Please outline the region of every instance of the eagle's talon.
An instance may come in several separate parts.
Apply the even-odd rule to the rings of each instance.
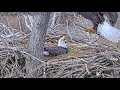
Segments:
[[[91,29],[87,29],[86,32],[88,32],[91,39],[91,35],[96,33],[96,30],[92,28]]]

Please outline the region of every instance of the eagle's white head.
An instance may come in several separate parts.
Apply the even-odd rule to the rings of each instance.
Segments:
[[[58,44],[59,47],[68,48],[68,46],[66,42],[64,41],[65,37],[64,35],[63,37],[59,39]]]
[[[120,30],[116,28],[111,25],[109,20],[107,16],[105,15],[104,14],[105,21],[103,23],[98,25],[98,29],[97,32],[102,36],[110,41],[114,42],[115,43],[119,42],[120,40]]]

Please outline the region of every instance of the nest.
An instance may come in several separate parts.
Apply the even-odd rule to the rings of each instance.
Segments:
[[[50,78],[120,78],[120,56],[119,52],[113,52],[105,50],[105,52],[98,52],[98,48],[100,51],[100,48],[96,47],[97,50],[93,52],[90,54],[85,55],[81,55],[77,57],[72,57],[74,56],[64,58],[56,59],[52,59],[48,60],[43,63],[40,64],[35,70],[31,71],[27,62],[30,59],[28,55],[22,52],[5,49],[1,51],[4,52],[1,56],[8,55],[4,57],[2,57],[0,67],[0,77],[3,78],[45,78],[43,77]]]

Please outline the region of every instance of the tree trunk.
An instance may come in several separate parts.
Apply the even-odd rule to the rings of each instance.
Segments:
[[[34,15],[34,12],[32,16],[34,20],[33,22],[33,26],[32,33],[30,39],[29,48],[29,52],[34,56],[40,60],[43,60],[44,56],[43,53],[44,49],[44,45],[46,33],[47,31],[48,25],[50,14],[50,12],[40,12],[36,14],[36,11]],[[40,65],[41,62],[37,60],[30,60],[30,62],[29,63],[31,68],[33,69],[37,67],[39,65]]]

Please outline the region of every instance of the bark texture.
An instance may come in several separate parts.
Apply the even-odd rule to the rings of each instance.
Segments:
[[[32,14],[33,20],[34,18],[33,25],[32,34],[31,34],[29,46],[29,52],[34,56],[40,60],[43,60],[44,56],[43,53],[44,49],[44,45],[46,33],[47,31],[48,25],[50,14],[50,12],[40,12],[36,14],[36,11],[35,14]],[[30,62],[30,66],[33,68],[37,67],[41,62],[36,60],[31,60]]]

